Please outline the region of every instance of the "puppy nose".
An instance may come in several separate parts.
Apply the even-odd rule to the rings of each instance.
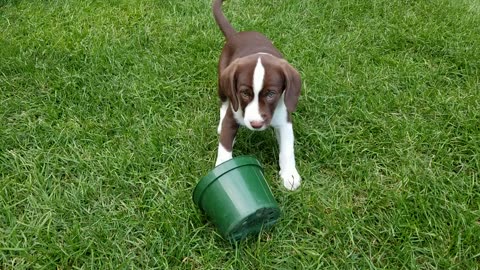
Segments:
[[[253,128],[258,129],[263,127],[264,123],[264,121],[251,121],[250,124],[252,127]]]

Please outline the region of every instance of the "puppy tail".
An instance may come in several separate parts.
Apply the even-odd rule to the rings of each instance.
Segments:
[[[224,35],[227,40],[236,33],[236,31],[232,26],[224,15],[222,11],[222,2],[225,0],[214,0],[212,7],[214,17],[220,29],[223,33]]]

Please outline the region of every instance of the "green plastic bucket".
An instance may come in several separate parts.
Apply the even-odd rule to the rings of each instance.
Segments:
[[[280,216],[280,210],[264,178],[263,170],[260,164],[255,158],[248,156],[240,156],[223,163],[216,167],[199,181],[193,192],[193,201],[210,219],[216,226],[222,236],[228,240],[233,242],[238,241],[252,234],[256,234],[274,224]]]

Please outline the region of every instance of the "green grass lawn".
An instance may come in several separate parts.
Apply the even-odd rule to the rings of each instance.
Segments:
[[[234,155],[253,154],[262,162],[270,186],[284,213],[280,222],[270,231],[245,240],[236,248],[225,242],[192,202],[191,194],[197,181],[212,168],[216,159],[218,111],[216,64],[224,41],[211,15],[210,0],[166,1],[161,0],[109,1],[0,1],[0,269],[9,269],[441,269],[480,269],[480,4],[479,0],[387,1],[340,1],[297,0],[275,1],[231,0],[224,4],[225,13],[238,30],[258,30],[266,34],[300,72],[304,81],[300,103],[294,115],[297,163],[304,183],[298,192],[286,192],[278,176],[278,148],[272,131],[253,133],[244,129],[238,135]]]

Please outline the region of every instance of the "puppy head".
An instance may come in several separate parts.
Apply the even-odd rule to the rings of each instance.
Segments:
[[[219,87],[222,94],[228,97],[231,103],[232,109],[236,112],[241,112],[245,126],[252,130],[264,130],[269,126],[275,109],[280,102],[283,102],[289,113],[293,112],[296,107],[300,93],[301,81],[299,73],[284,60],[268,54],[255,54],[249,56],[237,59],[233,62],[225,69],[220,73]]]

